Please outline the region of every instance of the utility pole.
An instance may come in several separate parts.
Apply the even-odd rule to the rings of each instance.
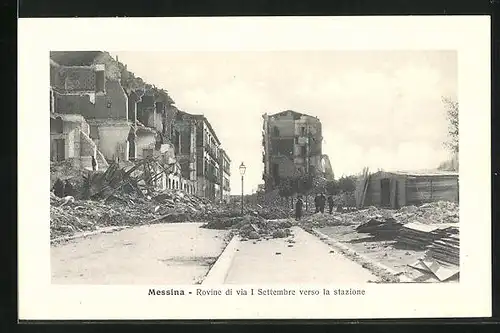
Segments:
[[[240,173],[241,177],[241,213],[243,217],[244,211],[244,193],[243,189],[244,181],[244,176],[246,169],[246,167],[243,162],[242,162],[239,168]]]
[[[241,186],[242,190],[241,197],[241,213],[243,217],[244,211],[244,192],[243,188],[244,182],[244,177],[242,174],[241,179]]]
[[[309,124],[307,121],[306,126],[307,141],[306,152],[306,182],[308,182],[310,177],[310,131]],[[306,204],[305,211],[308,212],[308,198],[307,187],[306,185],[306,189],[305,198]]]

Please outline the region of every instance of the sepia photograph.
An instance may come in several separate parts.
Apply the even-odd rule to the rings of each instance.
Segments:
[[[19,319],[24,320],[186,320],[455,318],[491,316],[490,21],[486,16],[377,17],[80,18],[20,20],[18,58],[19,122],[18,249]]]
[[[359,282],[455,282],[459,280],[459,147],[456,51],[418,51],[295,51],[273,52],[148,52],[56,51],[50,53],[50,210],[52,283],[102,284],[135,283],[187,284],[320,283]]]

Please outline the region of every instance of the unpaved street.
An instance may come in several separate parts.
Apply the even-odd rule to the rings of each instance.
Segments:
[[[337,283],[367,283],[370,279],[374,281],[378,279],[364,268],[341,255],[335,252],[327,245],[314,236],[297,227],[292,227],[294,238],[286,238],[255,241],[250,240],[240,243],[230,266],[224,284],[287,284],[316,283],[320,284]],[[287,241],[293,239],[294,243]]]
[[[228,231],[214,230],[199,228],[200,223],[173,223],[138,227],[105,234],[101,234],[74,240],[69,243],[53,246],[51,250],[52,283],[61,284],[190,284],[199,283],[225,247]]]
[[[58,284],[192,284],[201,283],[228,243],[230,234],[226,231],[201,228],[201,223],[172,223],[138,227],[76,239],[64,244],[53,246],[51,250],[52,268],[52,282]],[[233,250],[232,257],[219,284],[272,284],[317,283],[321,284],[336,283],[362,283],[377,279],[369,271],[334,251],[327,245],[314,236],[297,227],[292,227],[293,237],[264,240],[239,242]]]

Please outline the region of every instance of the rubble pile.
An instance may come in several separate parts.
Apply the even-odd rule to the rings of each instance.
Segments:
[[[393,217],[402,223],[405,224],[409,222],[418,222],[422,224],[432,224],[455,223],[459,223],[459,205],[453,202],[439,201],[438,202],[428,203],[417,207],[415,206],[407,206],[403,207],[396,212]]]
[[[84,178],[85,172],[81,170],[74,168],[72,160],[63,160],[65,161],[55,162],[51,161],[50,166],[50,183],[51,189],[57,180],[70,183],[73,189],[72,193],[67,194],[75,197],[76,198],[81,198],[83,192],[84,182]]]
[[[99,227],[139,225],[151,222],[171,222],[206,221],[207,217],[222,210],[222,208],[212,205],[208,200],[176,191],[166,191],[156,194],[153,198],[149,196],[141,197],[134,193],[127,193],[123,191],[117,191],[105,199],[97,200],[80,200],[72,197],[60,198],[51,192],[51,238],[69,235],[76,232],[94,230]]]
[[[213,205],[211,203],[208,199],[199,197],[194,195],[187,194],[183,192],[172,190],[167,190],[155,195],[152,199],[158,206],[158,213],[163,216],[163,220],[169,220],[169,216],[171,222],[189,221],[201,221],[205,220],[207,216],[221,212],[221,208]]]
[[[249,211],[253,214],[257,214],[263,218],[269,220],[284,219],[289,218],[293,215],[291,209],[280,206],[264,205],[266,206],[256,205],[248,207]]]
[[[387,210],[382,210],[375,207],[369,207],[365,209],[343,212],[335,211],[331,214],[325,213],[318,213],[308,216],[303,219],[303,223],[308,224],[314,227],[318,227],[348,225],[359,225],[367,221],[374,219],[388,219],[392,218],[392,213]]]
[[[51,193],[51,204],[50,208],[51,224],[51,238],[69,235],[77,232],[94,230],[98,227],[119,226],[140,224],[154,219],[156,215],[152,206],[148,203],[144,202],[135,202],[129,199],[115,197],[107,202],[88,200],[76,200],[72,197],[60,198]],[[69,201],[67,198],[73,198]]]
[[[375,224],[389,228],[393,227],[398,228],[398,224],[394,224],[394,219],[398,223],[404,225],[415,222],[426,225],[437,225],[441,224],[445,225],[458,222],[458,205],[454,203],[441,201],[422,205],[418,207],[414,206],[406,206],[396,211],[372,206],[362,209],[356,210],[340,209],[331,214],[325,213],[326,214],[318,213],[305,217],[303,221],[317,227],[343,225],[359,225],[365,223],[370,223],[371,220],[377,220],[371,222],[372,226]]]
[[[285,219],[273,220],[267,220],[257,214],[247,215],[228,218],[224,218],[216,219],[205,224],[203,227],[210,229],[222,229],[226,230],[230,229],[235,231],[242,239],[244,241],[250,239],[252,240],[278,238],[285,238],[293,235],[290,228],[294,225],[290,221]]]

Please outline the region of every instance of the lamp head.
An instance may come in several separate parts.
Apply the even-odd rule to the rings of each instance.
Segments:
[[[244,176],[246,169],[246,167],[243,162],[242,162],[240,166],[239,165],[239,169],[241,176]]]

